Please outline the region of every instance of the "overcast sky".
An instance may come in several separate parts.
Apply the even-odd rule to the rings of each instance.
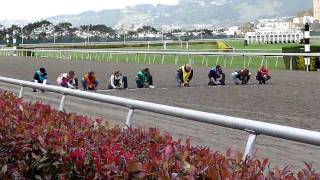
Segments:
[[[179,0],[0,0],[0,20],[8,19],[17,20],[23,19],[24,20],[36,20],[52,16],[64,14],[76,14],[85,11],[92,10],[97,11],[105,9],[113,9],[122,8],[128,6],[133,6],[133,5],[146,3],[155,5],[158,4],[177,4]]]

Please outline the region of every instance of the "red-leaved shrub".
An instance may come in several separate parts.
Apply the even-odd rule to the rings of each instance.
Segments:
[[[189,140],[184,143],[179,140],[175,141],[167,132],[161,134],[157,129],[150,129],[146,131],[135,129],[124,130],[118,127],[110,128],[105,120],[101,119],[93,120],[87,117],[59,112],[50,107],[39,102],[32,104],[23,102],[15,97],[11,93],[5,92],[0,94],[0,179],[231,179],[320,179],[320,174],[315,172],[310,165],[306,163],[306,169],[294,174],[287,168],[281,170],[277,168],[273,171],[270,170],[268,160],[261,161],[254,159],[243,161],[241,159],[242,153],[227,151],[226,156],[205,147],[192,147]]]

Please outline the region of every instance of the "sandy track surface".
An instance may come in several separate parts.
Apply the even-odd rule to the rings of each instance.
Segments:
[[[29,80],[33,78],[34,71],[41,67],[45,67],[49,74],[49,79],[54,85],[57,75],[74,69],[79,76],[91,69],[96,71],[102,89],[106,89],[109,75],[116,68],[120,69],[129,78],[129,88],[135,88],[134,77],[136,72],[145,67],[150,67],[157,89],[129,90],[98,92],[106,94],[158,103],[192,109],[273,123],[312,130],[320,131],[320,72],[305,72],[275,71],[271,73],[272,79],[269,84],[261,86],[252,78],[249,85],[243,86],[232,85],[229,75],[234,69],[226,69],[227,79],[227,85],[222,87],[206,87],[208,68],[194,67],[194,78],[191,83],[191,88],[175,88],[174,73],[177,67],[165,65],[120,64],[100,62],[36,59],[28,59],[16,57],[0,57],[0,76]],[[145,112],[138,111],[134,115],[134,126],[143,128],[156,127],[163,131],[167,131],[176,138],[191,138],[193,144],[207,146],[224,153],[229,148],[243,151],[248,134],[242,131],[234,130],[192,121]],[[273,164],[277,164],[283,167],[288,164],[292,165],[294,169],[299,168],[304,168],[303,162],[313,162],[316,169],[320,170],[320,147],[313,146],[269,137],[261,135],[257,138],[258,158],[269,158]],[[120,107],[75,98],[67,97],[66,106],[67,111],[85,114],[95,117],[103,117],[109,120],[112,125],[118,124],[123,126],[128,109]],[[25,100],[40,100],[58,107],[61,95],[50,93],[34,93],[27,89],[25,95]],[[18,92],[19,87],[0,83],[0,89]]]

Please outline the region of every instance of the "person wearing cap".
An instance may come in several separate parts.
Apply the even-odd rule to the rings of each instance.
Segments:
[[[83,89],[84,91],[91,90],[97,90],[98,83],[98,79],[97,81],[96,76],[94,71],[89,71],[89,72],[85,74],[81,81],[82,83]]]
[[[136,76],[135,80],[136,79],[137,88],[154,88],[153,84],[153,80],[151,75],[150,72],[149,68],[146,68],[142,70],[138,72],[137,72]]]
[[[48,76],[46,72],[46,69],[44,68],[40,68],[40,69],[36,71],[34,75],[33,82],[38,83],[44,84],[48,84]],[[37,91],[34,87],[33,91],[35,92]],[[44,92],[44,90],[40,90],[43,92]]]
[[[57,79],[57,83],[61,86],[66,88],[77,89],[78,89],[78,81],[76,77],[75,76],[75,71],[70,71],[67,73],[62,73]]]
[[[217,67],[211,69],[208,74],[209,80],[209,81],[208,85],[213,86],[221,85],[225,85],[225,74],[222,69],[220,65],[215,66]]]
[[[180,67],[176,72],[176,86],[183,87],[188,87],[190,82],[193,77],[193,70],[191,65],[190,64],[186,64],[186,65]]]
[[[127,77],[122,75],[122,74],[119,70],[115,70],[111,75],[109,80],[109,84],[108,88],[111,89],[122,89],[122,88],[126,89],[128,88]]]
[[[249,82],[251,74],[248,69],[241,69],[243,70],[236,71],[231,74],[231,77],[236,85],[239,85],[240,83],[243,84],[247,84]]]

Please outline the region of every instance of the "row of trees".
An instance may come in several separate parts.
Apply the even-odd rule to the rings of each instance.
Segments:
[[[111,37],[116,35],[116,31],[110,27],[103,25],[85,25],[78,27],[73,27],[72,23],[67,22],[59,23],[55,25],[47,20],[42,20],[34,23],[30,23],[22,27],[21,26],[13,25],[9,28],[5,28],[0,25],[0,39],[4,39],[7,34],[15,36],[16,38],[20,38],[23,36],[24,39],[47,39],[54,36],[58,38],[67,37],[78,37],[90,34],[92,36],[97,36],[102,35]]]
[[[179,29],[168,32],[163,32],[151,26],[143,26],[139,28],[134,30],[124,31],[123,29],[118,31],[112,28],[102,24],[94,25],[82,25],[79,27],[74,27],[70,22],[65,22],[54,24],[46,20],[42,20],[22,26],[12,25],[9,27],[5,27],[0,24],[0,43],[6,41],[6,35],[10,35],[10,38],[17,38],[20,43],[22,39],[26,41],[31,40],[37,41],[37,42],[41,41],[45,42],[46,41],[62,40],[64,39],[69,42],[76,40],[82,41],[85,39],[89,38],[93,41],[106,40],[111,39],[109,40],[123,39],[123,35],[124,33],[127,39],[137,39],[147,35],[154,34],[156,38],[160,38],[164,37],[167,39],[173,39],[178,37],[176,36],[212,36],[212,30],[207,29],[188,31],[183,31]]]

